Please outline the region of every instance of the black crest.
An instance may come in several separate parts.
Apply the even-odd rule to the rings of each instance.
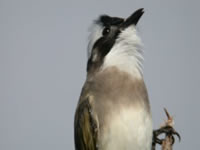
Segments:
[[[104,25],[102,26],[105,26],[118,25],[124,22],[124,19],[122,18],[115,17],[111,17],[107,15],[104,15],[100,16],[100,17],[98,21]]]

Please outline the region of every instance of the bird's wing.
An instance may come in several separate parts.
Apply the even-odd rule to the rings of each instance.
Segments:
[[[75,146],[76,150],[98,150],[97,145],[98,127],[97,119],[95,119],[90,100],[90,98],[89,97],[84,100],[81,100],[81,103],[80,101],[76,111],[75,118],[74,131],[75,129],[74,135],[75,133]]]

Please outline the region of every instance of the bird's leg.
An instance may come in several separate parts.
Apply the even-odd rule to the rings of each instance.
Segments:
[[[181,138],[178,132],[177,133],[173,127],[173,119],[169,114],[165,108],[165,112],[168,118],[168,119],[163,126],[162,126],[158,129],[153,131],[152,147],[152,150],[155,150],[156,144],[162,145],[163,148],[164,144],[167,144],[171,146],[174,144],[175,140],[174,136],[175,134],[178,138],[179,140],[179,142]],[[159,139],[158,136],[162,134],[165,134],[165,138],[163,139]],[[168,143],[165,142],[167,141]]]

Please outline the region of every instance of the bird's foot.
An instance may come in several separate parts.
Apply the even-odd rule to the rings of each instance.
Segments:
[[[152,148],[152,150],[155,150],[156,144],[158,144],[164,146],[165,146],[167,142],[167,144],[172,146],[170,146],[171,148],[175,141],[174,135],[175,136],[177,136],[180,142],[181,138],[180,135],[173,127],[174,124],[173,119],[169,114],[166,109],[164,109],[168,119],[163,126],[162,126],[158,129],[153,131]],[[163,134],[164,134],[165,136],[165,138],[161,139],[158,137]]]
[[[158,129],[153,131],[153,143],[158,144],[160,144],[161,145],[164,139],[159,139],[158,136],[162,135],[160,134],[165,134],[165,137],[168,136],[172,138],[172,145],[174,144],[175,140],[174,136],[177,136],[180,142],[181,139],[180,134],[176,131],[175,130],[172,126],[164,126]]]

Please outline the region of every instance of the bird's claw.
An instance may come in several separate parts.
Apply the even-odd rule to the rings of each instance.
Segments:
[[[180,134],[174,130],[174,128],[170,126],[166,126],[162,127],[159,129],[153,131],[153,143],[155,144],[159,144],[161,145],[164,139],[159,139],[158,136],[162,134],[165,134],[167,136],[171,136],[172,138],[172,145],[174,144],[175,140],[174,136],[175,134],[178,138],[180,142],[181,139]]]

